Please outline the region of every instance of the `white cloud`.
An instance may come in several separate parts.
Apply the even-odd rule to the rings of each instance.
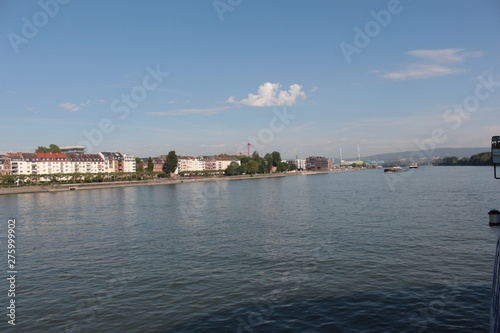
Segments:
[[[279,83],[273,83],[267,82],[258,87],[258,94],[248,94],[248,98],[242,100],[238,102],[234,96],[229,97],[226,102],[229,103],[246,105],[259,107],[270,106],[290,106],[296,104],[298,98],[305,99],[307,98],[306,93],[302,91],[302,86],[298,84],[294,84],[290,86],[288,91],[280,90],[281,86]]]
[[[25,108],[29,111],[30,111],[34,113],[39,113],[40,111],[38,108],[34,107],[29,107]]]
[[[202,144],[199,146],[204,147],[213,148],[217,148],[228,147],[228,145],[224,144],[220,144],[210,145]]]
[[[428,61],[426,62],[408,64],[405,69],[397,71],[381,74],[383,78],[395,80],[406,80],[423,79],[442,76],[453,75],[457,75],[465,72],[465,70],[461,68],[451,67],[448,65],[463,62],[470,57],[478,57],[483,55],[482,51],[467,52],[463,52],[463,49],[452,49],[424,50],[413,50],[405,53],[407,54]],[[369,73],[379,73],[382,71],[374,70]]]
[[[88,106],[91,102],[90,100],[85,101],[87,102],[76,104],[68,102],[60,104],[59,103],[59,107],[60,107],[67,110],[71,112],[75,112],[80,110],[83,106],[84,107]]]
[[[399,71],[390,72],[382,75],[383,78],[391,79],[396,80],[403,80],[424,79],[434,77],[450,75],[456,75],[465,72],[465,70],[459,68],[455,68],[433,64],[410,64],[406,69]]]
[[[80,110],[81,107],[75,104],[68,102],[60,104],[59,105],[60,107],[69,111],[74,112]]]
[[[407,54],[420,58],[428,60],[432,62],[447,63],[459,63],[464,61],[470,57],[476,57],[484,55],[481,51],[467,52],[463,52],[462,53],[463,49],[456,49],[450,48],[452,49],[428,50],[414,50],[407,52]]]
[[[315,122],[308,122],[306,123],[301,125],[294,128],[292,128],[292,130],[297,131],[297,130],[301,130],[305,128],[309,127],[315,124]]]
[[[106,103],[106,100],[104,99],[99,99],[98,102],[101,103]]]
[[[317,86],[313,86],[313,88],[311,88],[310,92],[313,93],[317,91],[318,89],[319,91],[319,87]]]
[[[174,99],[169,101],[168,100],[167,104],[172,104],[170,105],[179,104],[187,104],[191,102],[188,100],[182,100]]]
[[[230,108],[226,106],[223,107],[198,108],[185,109],[181,109],[169,111],[159,112],[147,112],[148,115],[159,116],[176,116],[199,115],[209,115],[218,113],[228,109]]]

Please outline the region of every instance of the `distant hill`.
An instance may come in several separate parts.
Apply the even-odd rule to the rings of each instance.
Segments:
[[[491,149],[488,147],[482,148],[481,146],[476,148],[438,148],[431,150],[417,151],[406,151],[402,152],[381,154],[368,156],[364,157],[362,155],[362,160],[367,160],[376,161],[380,160],[388,162],[391,161],[396,161],[408,159],[411,155],[417,157],[423,155],[430,158],[443,158],[449,156],[455,156],[459,158],[472,156],[472,155],[484,152],[489,152]],[[357,160],[357,158],[352,158],[348,160]]]

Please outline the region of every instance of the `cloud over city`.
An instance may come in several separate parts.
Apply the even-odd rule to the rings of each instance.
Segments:
[[[479,57],[484,54],[480,51],[466,52],[462,49],[450,48],[452,49],[424,50],[414,50],[406,52],[406,54],[420,59],[425,62],[420,62],[408,64],[405,68],[401,70],[381,74],[383,78],[394,80],[407,80],[424,79],[436,77],[461,74],[467,71],[464,68],[452,67],[450,65],[464,62],[467,59],[473,57]],[[381,72],[376,70],[372,73]]]
[[[148,115],[157,116],[177,116],[200,115],[209,115],[218,113],[228,109],[230,108],[227,106],[223,106],[221,107],[196,108],[184,109],[180,109],[169,111],[147,112]]]
[[[76,104],[68,102],[59,104],[59,108],[60,107],[68,111],[73,112],[79,111],[81,108],[86,106],[90,104],[90,100],[87,100],[86,102],[78,104]]]
[[[465,71],[464,69],[448,67],[435,64],[419,64],[417,63],[408,65],[405,70],[390,72],[382,75],[383,78],[397,80],[405,80],[424,79],[434,77],[450,75],[455,75],[463,73]]]
[[[450,48],[452,49],[428,50],[413,50],[406,53],[406,54],[434,62],[445,63],[459,63],[464,61],[470,57],[478,57],[483,55],[482,51],[466,52],[462,49],[456,49]]]
[[[275,106],[291,106],[297,103],[299,99],[303,100],[307,98],[306,92],[302,91],[302,86],[298,84],[293,84],[290,86],[288,91],[284,90],[280,90],[282,84],[267,82],[258,87],[258,93],[256,94],[249,93],[247,98],[240,101],[236,100],[235,96],[229,97],[226,102],[232,104],[252,106],[256,107]]]

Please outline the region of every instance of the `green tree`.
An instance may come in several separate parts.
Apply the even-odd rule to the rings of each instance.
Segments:
[[[54,145],[56,144],[51,144],[49,147],[49,148],[43,146],[39,146],[35,151],[37,153],[60,153],[61,151],[59,147],[60,146]]]
[[[459,165],[464,166],[469,164],[469,159],[468,157],[464,157],[462,158],[458,161]]]
[[[167,173],[173,173],[177,170],[178,164],[178,159],[175,151],[170,151],[167,156],[166,163],[166,169]]]
[[[447,157],[443,158],[442,163],[444,165],[457,165],[458,163],[458,158],[455,156],[450,156],[452,157]]]
[[[154,166],[153,161],[151,157],[148,158],[147,170],[148,172],[152,172],[154,168]]]
[[[259,163],[253,160],[247,163],[247,172],[253,174],[257,173],[259,169]]]
[[[2,178],[2,183],[8,185],[14,184],[15,180],[15,177],[11,175],[4,175]]]
[[[297,165],[295,163],[291,163],[293,164],[290,164],[289,169],[291,171],[297,170]]]
[[[239,164],[235,162],[231,162],[229,166],[226,168],[225,173],[225,174],[230,176],[239,174]]]
[[[50,144],[49,148],[49,152],[52,153],[61,153],[60,147],[54,144]]]
[[[242,163],[238,168],[238,174],[244,174],[248,173],[248,163]]]
[[[264,158],[267,168],[267,172],[270,172],[271,168],[273,165],[273,158],[272,154],[268,153],[266,154],[265,154]]]
[[[135,158],[136,164],[136,172],[142,172],[143,170],[143,163],[141,159],[137,157]]]
[[[251,159],[251,157],[244,155],[243,157],[242,155],[240,159],[241,163],[241,164],[245,164],[249,162]]]
[[[258,172],[262,174],[271,172],[270,171],[270,165],[266,159],[262,158],[259,166],[259,170]]]
[[[288,170],[288,164],[284,162],[279,162],[277,167],[277,171],[279,172],[283,172]]]
[[[471,156],[469,161],[469,165],[490,165],[491,163],[491,153],[489,152],[484,152],[482,153],[476,154]]]
[[[273,151],[271,155],[272,157],[272,166],[279,166],[279,162],[280,164],[282,160],[279,152],[275,151]]]

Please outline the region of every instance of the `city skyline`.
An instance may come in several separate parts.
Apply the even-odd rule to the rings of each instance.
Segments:
[[[345,157],[356,157],[359,144],[362,156],[392,152],[422,150],[434,147],[488,147],[491,136],[500,134],[500,125],[494,123],[499,111],[500,3],[455,1],[452,7],[444,3],[401,1],[360,1],[355,3],[282,1],[270,3],[263,1],[151,2],[147,4],[131,1],[116,2],[39,0],[1,3],[0,46],[2,79],[0,85],[2,121],[0,127],[5,138],[0,145],[0,152],[33,151],[38,147],[54,143],[61,146],[86,145],[89,152],[120,151],[138,156],[158,156],[174,150],[183,155],[208,155],[245,151],[249,141],[260,154],[279,150],[284,157],[317,156],[337,157],[340,146]]]

